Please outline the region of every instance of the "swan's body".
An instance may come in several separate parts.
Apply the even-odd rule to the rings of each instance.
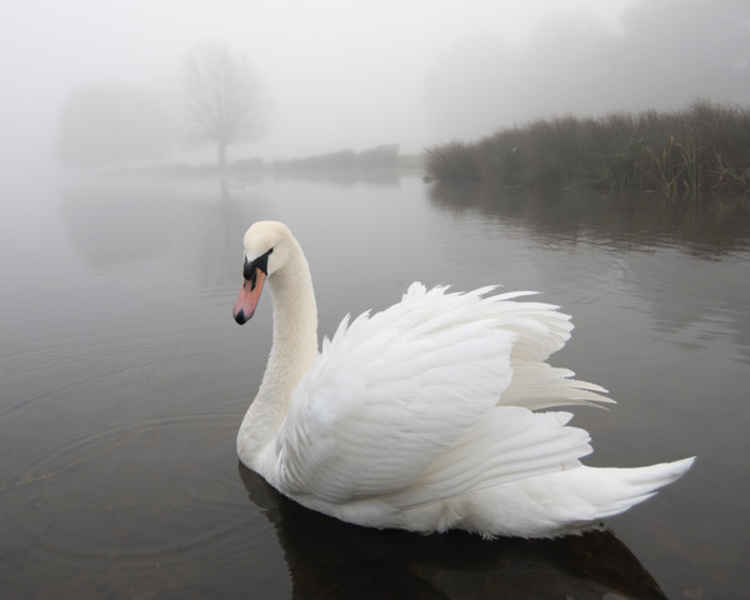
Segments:
[[[586,430],[569,426],[570,412],[533,412],[561,405],[611,403],[600,386],[572,379],[571,371],[551,367],[544,361],[568,341],[572,327],[568,317],[549,304],[515,301],[531,291],[488,296],[493,287],[462,294],[412,284],[400,302],[380,313],[343,320],[333,338],[318,352],[316,303],[309,268],[299,245],[283,223],[259,222],[245,233],[245,283],[234,314],[240,324],[252,316],[266,277],[272,287],[274,315],[273,344],[262,384],[240,427],[236,444],[240,459],[282,493],[312,509],[360,525],[428,532],[459,528],[490,536],[548,537],[579,530],[601,518],[620,513],[653,495],[656,490],[682,476],[694,459],[637,468],[590,468],[578,461],[592,451]]]

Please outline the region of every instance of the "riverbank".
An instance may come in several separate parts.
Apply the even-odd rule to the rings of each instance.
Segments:
[[[173,162],[108,169],[104,173],[115,175],[175,178],[198,177],[227,177],[239,179],[256,178],[268,175],[272,176],[353,180],[373,178],[393,178],[403,173],[420,174],[424,173],[424,154],[400,154],[398,144],[389,144],[357,151],[349,149],[328,153],[295,158],[268,160],[258,157],[242,157],[228,162],[224,171],[214,162]]]
[[[452,143],[434,147],[427,152],[426,167],[428,177],[442,182],[475,181],[512,188],[565,187],[580,185],[606,190],[632,189],[657,192],[672,200],[715,194],[750,194],[750,109],[700,102],[683,111],[665,112],[649,111],[635,114],[617,113],[595,119],[570,116],[547,120],[537,120],[525,126],[502,130],[475,143]]]

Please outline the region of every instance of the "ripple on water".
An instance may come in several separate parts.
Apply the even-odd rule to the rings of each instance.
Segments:
[[[120,559],[151,558],[167,559],[171,556],[196,551],[255,523],[262,528],[268,527],[266,520],[248,506],[246,494],[237,480],[233,441],[238,419],[237,414],[206,414],[150,421],[98,433],[62,448],[40,461],[19,478],[5,493],[18,498],[18,522],[40,552],[78,558],[99,558]]]

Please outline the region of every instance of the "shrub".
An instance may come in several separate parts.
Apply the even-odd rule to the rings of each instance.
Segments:
[[[683,111],[665,112],[648,111],[636,114],[617,113],[594,119],[569,116],[548,120],[538,120],[521,127],[505,129],[472,144],[452,143],[428,149],[427,170],[429,176],[440,181],[481,180],[512,187],[564,186],[584,183],[600,188],[657,190],[670,199],[696,196],[701,193],[720,192],[725,193],[750,192],[750,109],[699,101]]]

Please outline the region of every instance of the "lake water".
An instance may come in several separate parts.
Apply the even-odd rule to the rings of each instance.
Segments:
[[[78,182],[19,176],[6,184],[0,246],[4,284],[0,289],[0,596],[4,598],[193,598],[245,596],[255,598],[623,598],[743,598],[748,596],[748,452],[750,353],[750,227],[746,218],[727,207],[708,215],[676,216],[655,198],[644,197],[635,205],[581,193],[497,197],[472,189],[435,189],[415,177],[350,180],[258,180],[221,187],[216,181]],[[307,511],[280,497],[252,473],[237,465],[235,431],[260,380],[271,341],[271,296],[263,298],[255,318],[243,328],[230,315],[242,275],[242,233],[251,222],[268,217],[287,222],[304,247],[314,275],[322,333],[331,333],[344,313],[391,305],[413,279],[465,289],[501,282],[508,289],[534,289],[575,317],[574,338],[552,361],[610,389],[619,404],[610,411],[579,407],[575,422],[591,431],[595,453],[584,461],[594,465],[633,466],[697,455],[699,460],[688,475],[645,504],[608,521],[609,531],[551,542],[487,541],[468,535],[425,536],[360,529]]]

